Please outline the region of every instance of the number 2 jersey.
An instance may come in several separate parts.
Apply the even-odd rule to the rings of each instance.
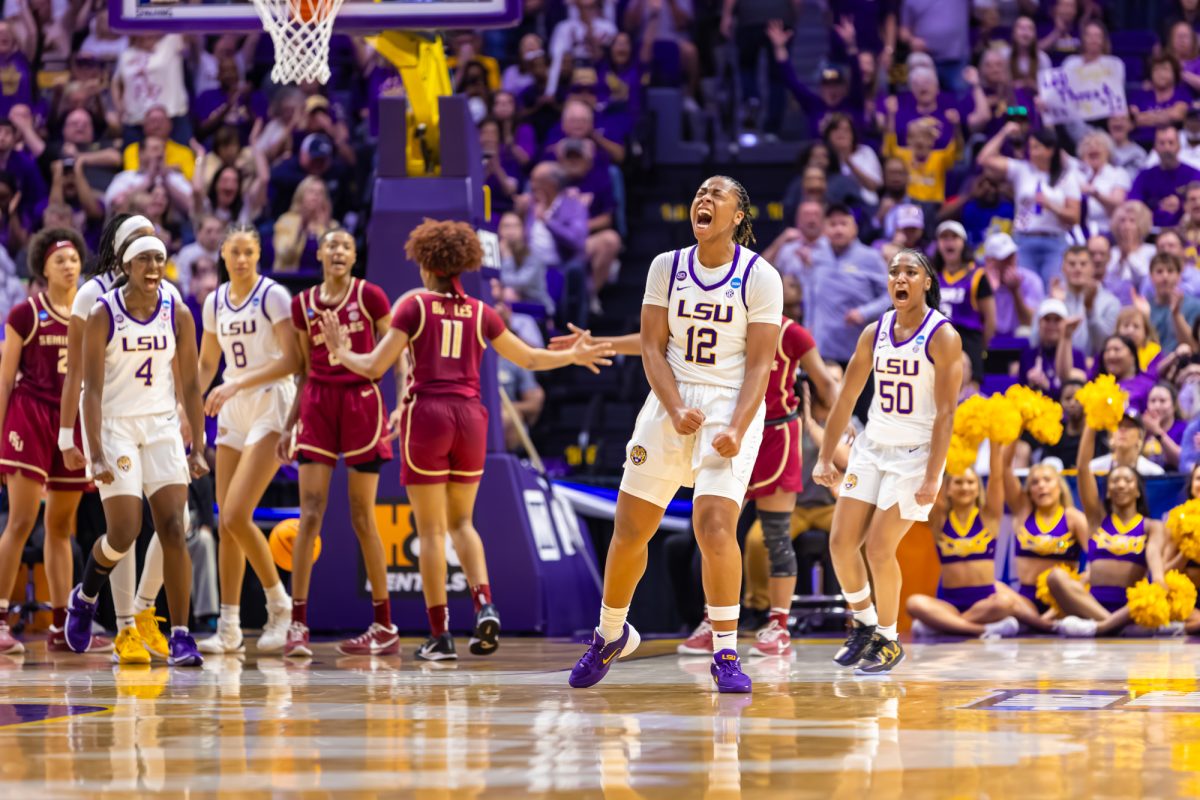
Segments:
[[[376,344],[375,325],[378,320],[386,318],[390,312],[390,304],[384,291],[378,286],[358,278],[352,278],[348,291],[335,305],[326,305],[320,301],[320,283],[293,297],[291,308],[292,325],[309,340],[309,365],[308,379],[313,382],[351,384],[372,383],[368,379],[349,370],[334,359],[325,344],[321,312],[327,310],[333,311],[347,336],[351,351],[357,353],[370,353]]]
[[[289,318],[292,300],[287,289],[270,278],[261,276],[248,296],[239,305],[232,304],[230,297],[230,283],[224,283],[208,295],[203,306],[203,330],[216,335],[225,360],[224,379],[233,380],[282,356],[274,330],[274,324]]]
[[[407,333],[413,365],[410,375],[409,393],[414,396],[453,396],[469,399],[480,399],[480,365],[488,342],[505,332],[506,326],[497,312],[480,300],[425,291],[411,294],[400,301],[390,327]]]
[[[115,288],[102,295],[97,301],[107,309],[109,317],[108,336],[105,359],[105,379],[102,402],[103,419],[152,416],[175,413],[176,397],[172,364],[176,349],[176,316],[179,303],[178,297],[160,287],[158,303],[148,318],[141,319],[130,314],[124,302],[123,288]]]
[[[929,444],[936,412],[935,381],[934,365],[929,354],[929,345],[937,329],[949,321],[938,311],[929,309],[920,327],[906,339],[898,341],[895,335],[895,310],[887,311],[880,320],[875,338],[873,357],[874,396],[871,403],[865,434],[873,441],[886,446],[912,446]]]
[[[66,374],[68,320],[55,312],[46,295],[42,293],[12,307],[6,322],[22,340],[22,346],[19,370],[14,392],[25,394],[38,400],[58,407]]]
[[[780,324],[783,302],[782,281],[777,271],[757,254],[736,244],[732,262],[709,269],[699,263],[695,246],[657,256],[650,267],[643,304],[665,307],[668,311],[670,335],[667,347],[667,359],[678,382],[739,389],[744,381],[747,331],[750,323]]]

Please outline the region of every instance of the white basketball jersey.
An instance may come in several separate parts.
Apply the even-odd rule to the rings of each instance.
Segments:
[[[929,345],[936,329],[948,321],[939,311],[930,309],[916,332],[907,339],[898,342],[894,336],[895,310],[887,311],[880,320],[875,340],[873,363],[874,392],[865,433],[872,441],[889,446],[907,446],[926,445],[930,442],[936,410],[934,366],[929,355]]]
[[[176,348],[175,320],[178,301],[163,289],[159,288],[159,303],[149,319],[140,320],[129,314],[124,304],[121,288],[106,293],[98,299],[108,310],[110,316],[109,339],[106,351],[102,413],[104,418],[149,416],[170,413],[176,409],[176,399],[172,363]]]
[[[230,283],[223,284],[206,299],[204,311],[204,331],[216,333],[225,361],[224,375],[226,380],[234,379],[277,358],[282,354],[275,336],[274,325],[290,313],[290,295],[284,287],[270,278],[261,276],[248,297],[236,306],[230,301]]]
[[[99,298],[112,289],[120,276],[115,273],[104,273],[92,277],[85,281],[78,289],[72,308],[72,316],[86,320]],[[160,283],[161,289],[177,301],[182,303],[182,298],[175,286],[166,280]]]
[[[714,269],[704,268],[696,259],[695,246],[671,253],[660,255],[659,259],[670,259],[670,272],[665,294],[670,332],[667,350],[667,359],[677,381],[737,389],[744,381],[747,329],[751,321],[780,322],[782,306],[782,283],[776,271],[752,251],[736,245],[732,262]],[[747,291],[750,279],[762,283],[768,292],[755,291],[756,300],[748,296]],[[648,287],[647,302],[651,302],[652,289]],[[765,297],[770,297],[769,306],[760,299]]]

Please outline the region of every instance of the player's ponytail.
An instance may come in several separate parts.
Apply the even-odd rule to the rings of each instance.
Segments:
[[[87,273],[88,277],[100,275],[116,271],[120,264],[115,248],[115,240],[116,234],[121,225],[133,215],[128,213],[117,213],[105,225],[102,232],[96,257]]]
[[[756,244],[756,238],[752,229],[750,198],[746,189],[740,182],[728,176],[718,175],[713,177],[727,182],[736,190],[739,201],[739,210],[743,212],[743,218],[736,228],[733,234],[733,240],[735,244],[748,247]]]
[[[931,285],[925,293],[925,301],[928,308],[938,310],[941,306],[940,283],[938,273],[930,260],[924,253],[916,249],[907,248],[899,250],[893,258],[893,262],[903,256],[909,256],[919,263],[931,280]]]

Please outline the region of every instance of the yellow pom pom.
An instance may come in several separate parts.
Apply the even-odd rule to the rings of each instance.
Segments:
[[[1167,590],[1167,597],[1172,621],[1185,621],[1195,608],[1197,599],[1197,588],[1185,574],[1176,570],[1172,570],[1166,573],[1164,580]]]
[[[1005,392],[1005,397],[1017,410],[1021,415],[1025,430],[1041,443],[1052,445],[1056,444],[1061,440],[1063,412],[1061,405],[1037,391],[1016,383]]]
[[[1128,394],[1120,388],[1112,375],[1101,375],[1079,389],[1075,397],[1083,408],[1087,425],[1096,430],[1115,431],[1124,414],[1128,400]]]
[[[957,407],[955,414],[953,432],[974,448],[978,448],[979,444],[989,435],[988,403],[982,396],[972,396]]]
[[[1185,557],[1192,561],[1200,562],[1200,499],[1194,499],[1172,509],[1167,518],[1166,529],[1179,550]]]
[[[1063,571],[1076,581],[1081,582],[1081,575],[1075,567],[1064,564],[1059,564],[1045,570],[1039,574],[1036,583],[1036,599],[1051,608],[1057,615],[1062,615],[1062,611],[1049,588],[1048,579],[1051,572],[1056,569]]]
[[[1143,579],[1127,589],[1126,595],[1130,617],[1134,623],[1144,628],[1153,630],[1166,625],[1171,621],[1171,607],[1169,603],[1167,590],[1162,586],[1150,583],[1147,579]]]
[[[951,476],[958,476],[963,474],[975,464],[978,454],[978,447],[966,441],[957,434],[953,434],[947,456],[946,473]]]
[[[1023,421],[1021,413],[1017,406],[1002,395],[996,394],[986,400],[986,409],[989,426],[988,436],[995,444],[1006,445],[1016,441],[1021,435]]]

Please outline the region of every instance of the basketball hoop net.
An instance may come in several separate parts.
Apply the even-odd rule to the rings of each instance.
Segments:
[[[329,47],[334,21],[344,0],[252,0],[265,29],[270,35],[274,45],[276,59],[271,75],[273,82],[284,84],[314,81],[325,83],[330,78]]]

